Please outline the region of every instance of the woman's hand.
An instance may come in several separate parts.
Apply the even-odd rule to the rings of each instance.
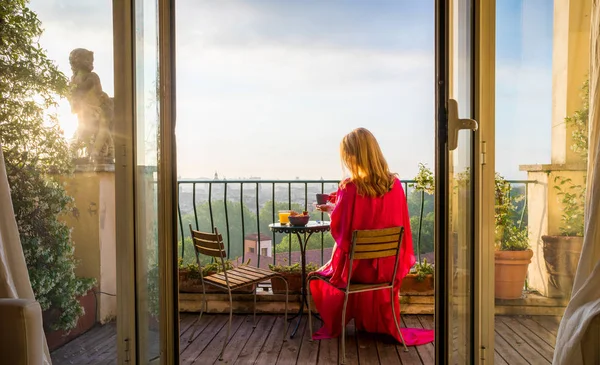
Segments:
[[[335,207],[335,205],[331,204],[323,204],[319,205],[316,205],[316,209],[319,211],[326,213],[331,214],[331,213]]]

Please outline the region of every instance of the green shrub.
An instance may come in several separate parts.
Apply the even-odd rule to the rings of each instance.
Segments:
[[[72,172],[71,159],[68,145],[62,134],[56,116],[49,111],[57,106],[58,98],[66,95],[68,79],[47,56],[37,42],[42,33],[41,24],[36,14],[27,7],[24,0],[0,2],[0,15],[4,22],[0,29],[0,127],[0,136],[17,224],[33,290],[36,298],[43,310],[54,309],[60,314],[55,322],[44,324],[52,329],[70,329],[75,327],[78,319],[85,312],[76,298],[88,291],[95,282],[91,279],[76,278],[74,271],[77,263],[73,255],[74,249],[70,229],[58,217],[75,211],[72,198],[67,195],[63,186],[54,177]]]
[[[433,265],[428,263],[426,258],[424,258],[422,262],[418,263],[415,264],[411,270],[411,273],[416,274],[416,280],[419,281],[423,281],[426,277],[428,275],[433,275],[434,273],[434,267]]]

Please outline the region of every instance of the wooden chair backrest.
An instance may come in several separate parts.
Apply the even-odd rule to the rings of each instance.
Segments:
[[[370,259],[387,257],[396,255],[400,247],[404,230],[403,227],[394,227],[390,228],[377,230],[369,230],[355,231],[353,237],[353,259]]]
[[[391,284],[392,286],[397,272],[399,261],[398,259],[404,232],[404,227],[393,227],[391,228],[372,230],[358,230],[353,232],[350,262],[350,269],[348,275],[348,283],[350,283],[352,276],[353,260],[372,259],[395,256],[395,264]]]
[[[210,233],[193,230],[190,223],[190,229],[194,246],[196,253],[200,253],[208,256],[215,257],[226,258],[226,253],[224,249],[223,239],[221,233],[220,235],[215,227],[215,233]]]

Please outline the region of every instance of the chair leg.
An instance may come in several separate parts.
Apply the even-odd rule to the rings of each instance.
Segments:
[[[408,352],[408,350],[399,325],[398,318],[396,317],[395,310],[394,299],[393,301],[394,296],[393,289],[391,291],[391,295],[392,301],[391,299],[392,312],[395,324],[403,344],[404,350],[404,352]],[[399,312],[399,316],[401,317],[401,315]]]
[[[256,317],[256,310],[257,292],[257,285],[255,285],[254,292],[254,297],[253,314],[253,328],[256,328],[257,324]]]
[[[345,364],[346,363],[345,342],[345,332],[346,332],[345,328],[346,322],[345,324],[346,315],[346,311],[348,299],[348,293],[345,293],[345,295],[342,312],[342,324],[341,322],[342,330],[342,341],[341,348],[342,346],[341,360],[341,364]]]
[[[282,280],[284,280],[286,288],[286,293],[285,312],[284,316],[283,333],[283,342],[285,342],[287,338],[286,336],[289,325],[287,320],[288,316],[288,307],[289,287],[288,280],[282,277]]]
[[[312,319],[311,296],[310,283],[311,279],[309,278],[307,282],[307,293],[308,311],[309,331],[309,337],[310,335],[309,341],[311,342],[313,341],[312,336],[313,336]]]
[[[232,299],[232,294],[230,289],[229,288],[229,293],[230,309],[229,320],[228,324],[226,337],[225,337],[222,350],[219,357],[219,361],[222,361],[225,349],[228,342],[231,330],[232,318],[233,313],[232,312],[233,308]]]
[[[201,304],[201,308],[199,316],[196,320],[193,326],[193,331],[191,335],[188,340],[188,344],[189,343],[193,342],[195,333],[197,329],[197,325],[198,325],[202,317],[203,313],[204,310],[208,311],[207,301],[205,292],[203,295],[203,300]]]

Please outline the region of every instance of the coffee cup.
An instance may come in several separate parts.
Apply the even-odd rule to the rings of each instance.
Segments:
[[[329,198],[329,194],[316,194],[317,204],[321,205],[326,204],[327,204]]]

